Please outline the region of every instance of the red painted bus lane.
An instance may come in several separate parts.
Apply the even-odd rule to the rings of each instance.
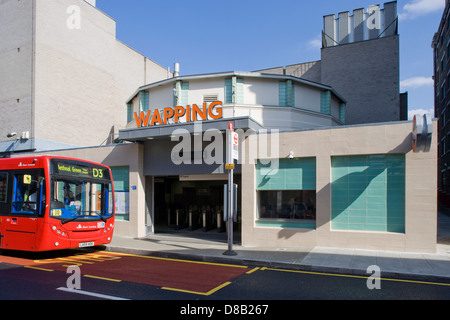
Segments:
[[[69,266],[79,266],[82,276],[112,281],[125,281],[160,287],[167,290],[173,290],[203,295],[209,295],[229,284],[234,279],[248,272],[249,268],[242,266],[211,263],[143,256],[106,252],[98,252],[41,260],[30,260],[12,257],[0,256],[0,262],[22,265],[26,267],[44,271],[57,271],[66,272]]]

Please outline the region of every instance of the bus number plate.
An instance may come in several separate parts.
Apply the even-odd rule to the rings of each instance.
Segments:
[[[81,248],[86,247],[90,247],[94,246],[94,242],[82,242],[84,243],[79,243],[79,247]]]

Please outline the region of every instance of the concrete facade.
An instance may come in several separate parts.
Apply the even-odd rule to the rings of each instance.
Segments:
[[[346,126],[303,131],[283,132],[279,134],[279,160],[287,158],[289,154],[294,154],[296,159],[314,158],[316,165],[315,183],[316,215],[314,227],[300,227],[297,220],[272,220],[282,225],[262,225],[258,213],[258,205],[256,179],[256,160],[274,160],[269,156],[265,158],[259,155],[257,149],[251,147],[258,137],[250,135],[244,139],[245,149],[239,174],[241,179],[240,198],[246,199],[239,204],[241,208],[240,223],[242,242],[243,247],[312,247],[317,246],[410,252],[436,252],[437,214],[436,197],[437,193],[436,168],[437,132],[433,134],[430,152],[413,153],[411,145],[411,122],[394,122],[360,126]],[[334,228],[332,214],[333,207],[332,158],[341,156],[358,157],[365,155],[372,156],[388,155],[403,156],[405,160],[404,173],[404,231],[399,232],[352,230],[339,230]],[[164,176],[195,175],[206,184],[222,174],[211,175],[211,170],[216,166],[201,165],[189,166],[190,171],[180,165],[168,170],[156,169],[146,163],[157,154],[160,165],[170,163],[170,153],[161,152],[167,141],[158,139],[145,143],[129,144],[48,152],[44,154],[74,157],[103,163],[112,167],[129,166],[130,184],[135,187],[130,190],[130,218],[126,221],[116,221],[115,231],[117,235],[129,237],[144,237],[154,233],[155,188],[157,179]]]
[[[439,119],[438,126],[439,133],[438,134],[439,144],[438,153],[438,164],[439,168],[438,173],[438,184],[440,191],[440,199],[443,204],[450,207],[450,140],[450,84],[448,76],[450,69],[450,45],[448,41],[450,34],[450,24],[449,20],[450,8],[450,2],[447,0],[439,27],[432,40],[433,56],[433,60],[434,98],[434,105],[435,117]]]
[[[323,31],[323,45],[321,51],[321,60],[262,70],[258,72],[292,75],[331,86],[347,101],[346,124],[360,124],[377,122],[400,121],[407,120],[407,99],[401,104],[399,72],[399,43],[397,11],[397,2],[393,1],[384,4],[384,9],[377,5],[364,9],[355,9],[352,16],[349,11],[324,16]]]
[[[234,72],[189,76],[181,76],[147,85],[140,88],[128,102],[130,109],[128,118],[127,131],[137,127],[135,113],[159,110],[162,116],[164,107],[173,106],[184,106],[196,104],[201,107],[207,98],[222,102],[223,118],[228,119],[240,117],[249,117],[267,129],[276,129],[284,131],[343,125],[345,110],[345,100],[332,87],[313,82],[296,77],[250,72]],[[180,123],[186,122],[186,115],[180,119]],[[233,79],[236,83],[235,88],[231,88]],[[143,103],[142,93],[147,95]],[[180,99],[174,99],[174,92]]]
[[[316,178],[316,196],[317,210],[316,227],[312,229],[289,227],[264,227],[258,225],[255,168],[256,154],[251,155],[242,167],[242,182],[243,196],[247,200],[242,203],[242,245],[247,246],[289,247],[314,246],[336,247],[404,251],[435,252],[436,246],[437,205],[436,200],[437,191],[436,182],[436,133],[434,133],[432,147],[429,153],[413,153],[411,145],[411,122],[401,122],[389,124],[376,124],[365,126],[348,126],[330,129],[285,133],[280,133],[280,157],[288,156],[291,151],[299,158],[315,157],[317,169]],[[344,155],[348,156],[373,155],[378,154],[404,154],[406,159],[405,174],[405,193],[406,197],[405,218],[405,232],[386,232],[333,230],[331,223],[331,161],[332,157]]]
[[[330,47],[322,49],[321,78],[322,83],[330,85],[343,95],[347,102],[346,124],[352,124],[371,123],[375,122],[400,121],[399,67],[399,35],[383,38]]]

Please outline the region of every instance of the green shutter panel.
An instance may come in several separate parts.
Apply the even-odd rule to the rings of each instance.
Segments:
[[[316,190],[316,158],[296,158],[294,159],[279,159],[279,165],[278,170],[274,175],[272,171],[270,174],[264,174],[264,169],[270,168],[270,165],[265,165],[258,161],[256,165],[256,186],[257,190]]]
[[[174,87],[175,94],[174,95],[173,102],[174,106],[185,106],[189,104],[189,98],[188,100],[189,94],[189,82],[187,82],[177,81]]]
[[[147,91],[142,91],[144,92],[140,92],[139,96],[140,100],[140,111],[144,111],[145,112],[149,110],[149,92]]]
[[[287,105],[286,96],[286,82],[282,81],[284,82],[279,82],[279,106],[285,106]]]
[[[133,119],[133,105],[132,103],[128,103],[127,106],[127,123],[131,122]]]
[[[329,91],[325,91],[321,92],[321,113],[329,115],[330,113],[331,115],[331,92]]]
[[[286,85],[286,98],[287,106],[293,107],[294,105],[295,107],[295,99],[294,86],[292,80],[287,80]]]
[[[405,232],[405,158],[405,154],[390,154],[384,155],[342,156],[331,157],[331,229],[336,230],[354,230],[392,232],[401,233]]]
[[[236,79],[235,92],[235,103],[238,104],[243,104],[244,102],[244,96],[243,89],[244,79],[240,78],[238,78]]]
[[[232,80],[233,79],[226,79],[225,82],[225,104],[229,104],[233,103],[233,98],[232,100],[233,95]]]
[[[343,104],[340,104],[339,109],[339,120],[343,123],[345,124],[346,114],[346,107],[345,103],[341,103]]]
[[[244,79],[235,77],[230,78],[232,79],[226,79],[225,82],[225,104],[243,104],[244,102],[244,96],[243,89]]]
[[[181,105],[184,106],[188,105],[189,103],[189,82],[182,82],[181,85]]]

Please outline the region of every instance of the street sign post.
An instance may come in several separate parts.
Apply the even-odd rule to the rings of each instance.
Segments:
[[[227,196],[224,198],[227,203],[223,207],[227,209],[228,227],[227,235],[228,239],[228,250],[223,253],[223,255],[234,256],[238,254],[233,250],[233,224],[234,216],[236,213],[234,209],[234,194],[233,173],[235,165],[233,160],[238,159],[238,146],[239,138],[238,134],[234,132],[233,123],[230,121],[226,135],[226,162],[225,167],[228,172],[228,183],[226,192]]]

